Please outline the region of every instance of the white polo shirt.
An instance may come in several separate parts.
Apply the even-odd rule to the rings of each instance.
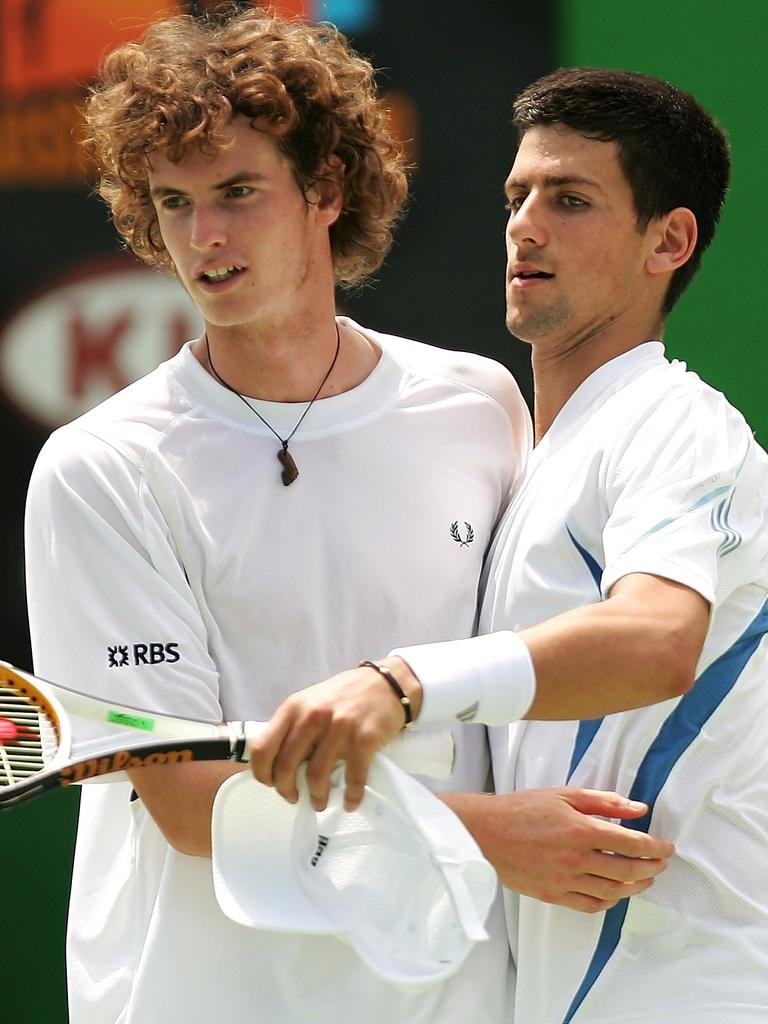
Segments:
[[[39,674],[116,701],[209,720],[268,718],[288,694],[390,648],[396,641],[468,637],[475,626],[478,585],[485,550],[530,446],[530,419],[515,382],[503,367],[479,356],[449,352],[368,331],[348,322],[382,352],[376,368],[356,389],[316,402],[289,445],[301,474],[289,488],[281,485],[277,440],[241,401],[205,372],[188,348],[148,376],[53,435],[42,451],[31,481],[27,513],[28,597],[35,666]],[[455,977],[421,994],[407,994],[373,976],[350,947],[332,937],[273,934],[239,927],[221,913],[214,895],[210,860],[182,855],[171,848],[125,782],[83,790],[68,927],[68,971],[71,1024],[148,1024],[157,1021],[209,1024],[219,1016],[281,1024],[466,1024],[507,1024],[508,952],[500,897],[489,920],[491,941],[477,945]],[[460,727],[452,789],[482,789],[490,767],[485,728]],[[253,402],[276,430],[286,437],[302,410],[293,404]]]
[[[496,536],[488,565],[480,632],[518,630],[605,598],[616,580],[630,573],[649,573],[675,580],[701,593],[712,606],[711,623],[693,687],[685,696],[649,707],[583,722],[527,722],[493,730],[494,772],[498,790],[570,784],[617,791],[651,804],[651,818],[630,824],[674,841],[678,854],[650,890],[602,915],[586,915],[507,893],[509,938],[518,969],[514,1024],[763,1024],[768,1018],[768,641],[768,460],[737,411],[679,362],[668,363],[658,342],[639,346],[598,369],[575,392],[537,447]],[[505,693],[504,648],[509,632],[476,640],[478,692]],[[424,707],[440,680],[429,669],[429,648],[424,661],[408,656],[425,685]]]

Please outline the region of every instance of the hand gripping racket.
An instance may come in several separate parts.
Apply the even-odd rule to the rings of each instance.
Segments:
[[[225,759],[247,761],[247,741],[256,736],[266,723],[233,721],[216,724],[165,715],[97,699],[44,680],[0,661],[0,810],[28,800],[51,790],[83,782],[96,777],[143,766]],[[381,751],[406,771],[442,778],[451,774],[454,752],[451,732],[413,731],[401,734]],[[79,757],[73,750],[72,716],[120,727],[120,735],[111,741],[106,735],[101,750]],[[126,744],[125,730],[136,731],[137,740]]]

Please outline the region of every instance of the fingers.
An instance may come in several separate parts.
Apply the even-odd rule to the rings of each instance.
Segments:
[[[595,913],[608,909],[623,899],[639,895],[648,889],[659,875],[668,867],[668,857],[675,851],[671,844],[639,832],[629,837],[623,834],[629,830],[603,822],[595,822],[601,841],[605,841],[605,834],[599,826],[607,826],[612,845],[637,850],[634,854],[628,855],[606,852],[602,850],[585,851],[578,857],[581,873],[571,878],[567,892],[552,893],[551,899],[544,895],[544,900],[587,913]],[[660,850],[667,851],[660,857],[647,856],[647,851]]]
[[[613,905],[623,899],[638,895],[648,889],[653,883],[653,879],[646,879],[629,883],[618,882],[598,876],[584,876],[574,888],[575,892],[568,895],[574,895],[585,897],[587,901],[595,901],[595,909],[598,909],[598,904]]]
[[[315,811],[324,810],[327,806],[330,793],[331,775],[337,763],[341,759],[335,745],[327,738],[317,746],[308,759],[306,774],[306,782],[311,805]]]
[[[608,910],[625,898],[638,895],[651,886],[651,881],[640,882],[625,886],[620,889],[611,890],[608,886],[602,885],[599,879],[594,882],[585,877],[583,884],[584,889],[589,891],[574,891],[559,895],[557,899],[545,900],[571,909],[586,913],[597,913]]]
[[[346,810],[355,810],[363,799],[369,764],[381,741],[378,735],[343,718],[315,712],[297,717],[287,701],[262,733],[249,744],[249,758],[252,771],[257,780],[276,789],[278,793],[291,803],[296,803],[299,796],[296,782],[299,766],[307,761],[306,779],[309,796],[314,809],[319,812],[328,806],[332,774],[339,761],[346,760],[346,784],[344,804]]]
[[[593,852],[584,858],[584,864],[585,874],[599,876],[605,879],[622,883],[632,883],[646,881],[651,881],[666,869],[669,862],[665,859],[631,858],[600,852]]]
[[[617,793],[571,787],[567,787],[564,791],[571,806],[582,813],[612,818],[631,819],[640,817],[647,813],[648,808],[645,803],[631,800]]]
[[[667,860],[629,859],[596,851],[575,853],[549,864],[546,870],[539,874],[535,884],[525,889],[526,894],[546,902],[559,904],[577,909],[606,909],[598,904],[613,904],[622,899],[644,892],[668,866]],[[582,899],[577,900],[579,907],[575,907],[573,899],[575,895],[597,901],[589,908],[585,907]]]
[[[258,737],[250,741],[249,754],[253,774],[263,784],[274,786],[279,793],[294,804],[297,800],[296,774],[301,763],[308,760],[307,779],[310,796],[315,809],[322,810],[327,806],[332,771],[340,760],[347,761],[347,784],[344,806],[349,810],[356,808],[362,800],[369,763],[374,753],[399,733],[403,724],[403,708],[379,672],[366,668],[347,671],[297,693],[286,699]]]
[[[585,819],[590,822],[594,835],[591,841],[593,848],[630,858],[639,858],[667,860],[675,854],[675,847],[671,842],[636,829],[627,828],[597,819]]]
[[[267,723],[257,736],[250,739],[247,750],[249,764],[254,777],[261,783],[271,786],[273,782],[273,764],[277,753],[281,746],[289,728],[289,722],[281,716],[279,712]]]
[[[585,874],[570,880],[570,890],[564,891],[543,892],[537,897],[545,901],[585,912],[593,913],[608,909],[623,899],[639,895],[647,890],[653,883],[657,875],[666,869],[666,862],[653,862],[652,867],[643,869],[647,873],[642,877],[632,878],[633,874],[639,873],[639,869],[626,871],[631,880],[621,880],[608,875],[609,869],[598,863],[596,874]]]
[[[653,885],[653,879],[645,879],[626,883],[604,878],[600,876],[585,875],[570,880],[570,889],[549,890],[544,887],[538,893],[527,893],[540,901],[588,913],[597,913],[608,909],[618,903],[623,899],[639,895]]]
[[[352,730],[351,725],[338,724],[334,732],[328,731],[319,742],[309,759],[306,776],[309,795],[314,809],[318,811],[324,810],[329,800],[331,774],[340,760],[346,761],[344,806],[347,811],[355,810],[363,799],[371,759],[381,745],[376,735],[364,729]]]
[[[595,848],[633,858],[666,859],[674,855],[675,849],[672,843],[650,835],[642,830],[624,827],[592,817],[584,817],[583,822],[594,831],[594,836],[590,841]],[[586,816],[599,815],[605,817],[629,820],[644,816],[649,811],[646,804],[623,797],[616,793],[567,787],[562,791],[571,807]]]
[[[609,909],[616,904],[620,900],[604,900],[596,897],[574,892],[565,895],[561,898],[557,900],[549,901],[561,906],[584,913],[598,913]]]
[[[346,785],[344,801],[345,811],[353,811],[359,806],[364,796],[366,782],[370,759],[358,755],[348,758],[346,768]]]
[[[297,729],[287,701],[257,737],[251,740],[248,752],[251,769],[255,778],[264,785],[273,786],[290,804],[298,801],[298,791],[296,787],[296,774],[301,763],[308,759],[314,748],[316,731],[307,726]]]

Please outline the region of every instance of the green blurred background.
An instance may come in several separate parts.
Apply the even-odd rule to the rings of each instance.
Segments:
[[[702,269],[668,322],[666,340],[668,353],[686,361],[699,375],[722,391],[741,409],[764,447],[768,444],[768,361],[765,298],[768,291],[765,284],[768,207],[765,202],[768,156],[768,79],[765,72],[768,55],[768,4],[760,0],[638,0],[564,0],[559,6],[561,64],[624,67],[668,80],[692,93],[713,114],[728,133],[732,146],[733,174],[731,191],[713,247],[704,257]]]

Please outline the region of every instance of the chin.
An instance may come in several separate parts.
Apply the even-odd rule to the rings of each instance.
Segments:
[[[572,308],[564,297],[544,307],[529,311],[526,315],[522,315],[519,310],[508,307],[506,321],[508,331],[519,339],[532,344],[544,342],[566,335],[573,330],[575,319]]]
[[[526,342],[529,340],[525,323],[517,315],[508,313],[506,317],[506,326],[509,333],[520,340]]]
[[[226,308],[219,307],[206,309],[201,306],[200,311],[207,323],[213,326],[221,328],[231,328],[258,321],[264,310],[251,308],[239,309],[231,305]]]

